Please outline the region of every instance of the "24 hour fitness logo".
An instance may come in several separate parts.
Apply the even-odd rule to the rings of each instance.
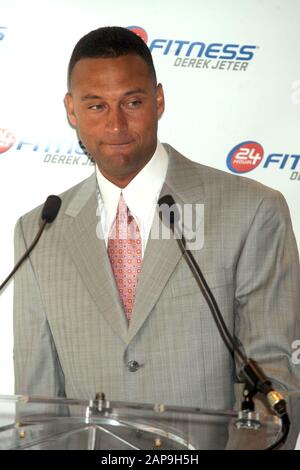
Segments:
[[[142,28],[138,26],[128,26],[127,29],[131,30],[133,32],[137,35],[147,44],[148,40],[148,35],[146,31]]]
[[[229,152],[226,163],[230,171],[237,174],[241,174],[249,172],[257,168],[262,163],[264,156],[264,149],[260,143],[253,141],[245,141],[237,145]],[[300,154],[282,153],[269,153],[265,159],[263,165],[263,169],[270,169],[275,168],[279,170],[287,170],[291,171],[290,180],[296,180],[300,181]]]
[[[257,167],[261,162],[263,158],[264,152],[263,147],[259,143],[252,141],[246,141],[239,144],[232,149],[229,154],[227,158],[227,165],[230,170],[235,173],[245,173],[251,171]]]
[[[0,154],[4,153],[5,152],[11,148],[14,144],[16,140],[15,136],[7,129],[4,129],[0,128]]]
[[[186,67],[196,69],[211,69],[239,71],[246,71],[250,62],[254,59],[254,55],[258,46],[251,44],[230,43],[216,42],[204,42],[201,38],[193,41],[184,39],[176,39],[154,38],[150,43],[148,47],[152,53],[160,54],[174,59],[173,66],[180,67]],[[139,36],[148,44],[148,34],[141,26],[130,26],[127,28],[134,32]]]

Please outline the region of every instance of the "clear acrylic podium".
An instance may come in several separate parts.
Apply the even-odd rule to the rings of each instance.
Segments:
[[[233,411],[216,411],[192,408],[108,401],[102,395],[93,400],[83,400],[21,396],[0,396],[0,450],[18,449],[45,450],[170,450],[233,449],[264,449],[276,441],[281,430],[279,419],[273,415],[260,417],[257,413],[243,414]]]

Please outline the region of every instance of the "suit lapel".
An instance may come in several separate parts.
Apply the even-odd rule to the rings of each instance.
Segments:
[[[176,240],[171,239],[157,240],[149,237],[145,252],[140,275],[138,282],[132,317],[128,331],[127,344],[131,341],[138,332],[150,314],[171,275],[182,256]],[[169,146],[166,146],[169,156],[169,165],[165,183],[163,186],[160,197],[167,194],[171,194],[178,205],[182,206],[186,203],[191,204],[197,201],[203,202],[204,197],[202,187],[199,187],[199,179],[195,178],[194,171],[190,161],[184,158]],[[157,223],[158,214],[156,214],[154,223]]]
[[[149,239],[146,249],[138,282],[132,317],[129,328],[128,333],[127,343],[129,343],[143,325],[157,301],[164,287],[175,268],[181,256],[176,240],[155,240]]]
[[[101,313],[112,328],[124,342],[126,341],[128,326],[124,313],[119,300],[119,296],[109,260],[104,240],[99,238],[102,233],[100,219],[97,215],[98,202],[97,204],[95,177],[93,175],[80,190],[67,209],[66,214],[71,216],[70,222],[65,232],[66,243],[74,263],[82,279],[95,303],[97,304]]]

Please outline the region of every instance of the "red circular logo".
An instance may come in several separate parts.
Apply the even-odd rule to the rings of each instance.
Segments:
[[[0,128],[0,154],[5,152],[9,150],[14,144],[16,140],[15,136],[8,130],[6,129]]]
[[[229,154],[227,158],[227,165],[230,170],[235,173],[245,173],[251,171],[257,167],[261,162],[263,158],[264,152],[263,147],[259,143],[252,141],[246,141],[239,144],[232,149]]]
[[[138,26],[128,26],[127,29],[131,30],[133,32],[137,35],[147,44],[148,40],[148,35],[146,31],[142,28]]]

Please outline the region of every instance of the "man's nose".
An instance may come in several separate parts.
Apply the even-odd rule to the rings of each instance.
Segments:
[[[127,128],[127,121],[123,111],[120,107],[116,107],[114,108],[110,108],[107,119],[106,127],[109,131],[114,132],[118,132],[122,131]]]

